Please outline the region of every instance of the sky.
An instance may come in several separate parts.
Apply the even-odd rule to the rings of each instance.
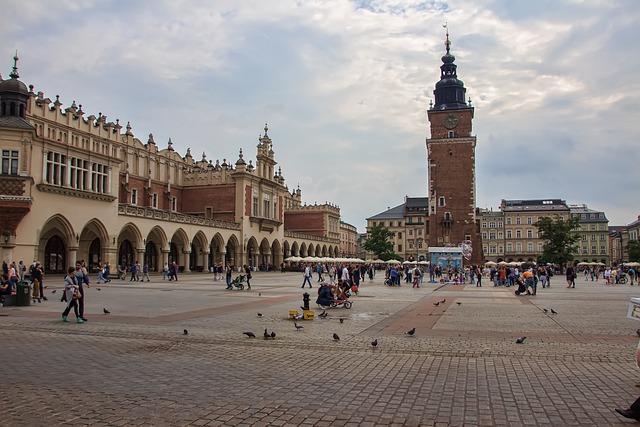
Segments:
[[[74,99],[88,115],[102,113],[110,120],[130,121],[135,135],[144,142],[150,132],[161,149],[171,137],[175,149],[183,155],[189,146],[195,158],[236,160],[241,147],[246,159],[255,157],[257,140],[266,121],[281,170],[291,191],[300,185],[306,203],[331,201],[341,207],[342,219],[364,231],[366,218],[404,202],[404,196],[424,197],[427,193],[426,151],[425,140],[429,135],[426,113],[437,80],[444,50],[444,22],[448,25],[459,74],[475,107],[477,206],[496,209],[502,199],[560,198],[606,212],[612,226],[632,222],[640,213],[640,133],[638,125],[640,106],[640,2],[596,0],[503,0],[211,1],[92,1],[58,0],[55,1],[4,2],[0,22],[0,72],[7,78],[17,48],[21,80],[53,99],[57,93],[66,108]]]

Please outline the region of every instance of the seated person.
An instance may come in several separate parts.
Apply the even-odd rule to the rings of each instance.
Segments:
[[[325,283],[322,283],[318,291],[318,297],[315,303],[322,306],[328,306],[333,303],[333,299],[331,287]]]

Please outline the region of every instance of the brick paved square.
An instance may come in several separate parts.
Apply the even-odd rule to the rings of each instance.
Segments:
[[[257,273],[252,292],[228,292],[206,275],[186,275],[179,285],[158,280],[136,286],[121,282],[90,289],[87,298],[88,324],[63,324],[58,318],[61,305],[51,300],[35,307],[1,308],[0,326],[4,367],[0,400],[4,425],[339,425],[625,425],[625,421],[613,412],[615,406],[625,407],[637,397],[638,374],[633,361],[636,323],[626,319],[626,303],[636,288],[615,287],[579,282],[576,290],[558,287],[540,291],[536,297],[515,297],[509,288],[429,287],[418,289],[385,287],[379,279],[365,283],[351,310],[332,309],[327,319],[301,322],[305,329],[296,331],[286,313],[302,303],[298,274]],[[71,397],[76,402],[71,411],[60,411],[60,404]],[[439,297],[452,302],[443,310],[432,305]],[[263,329],[277,332],[276,339],[262,340]],[[547,316],[542,309],[553,307],[560,314]],[[381,344],[374,351],[368,342],[377,337]],[[252,330],[259,337],[251,340],[241,333]],[[412,327],[418,328],[415,338],[403,333]],[[528,337],[522,346],[513,341],[520,335]],[[62,287],[51,278],[49,290]],[[112,315],[102,315],[102,307],[109,307]],[[335,332],[342,337],[337,343],[330,336]],[[37,401],[38,411],[28,409]]]

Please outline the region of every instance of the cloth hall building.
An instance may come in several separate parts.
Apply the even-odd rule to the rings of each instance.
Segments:
[[[41,261],[46,273],[61,273],[78,260],[84,260],[92,270],[107,261],[113,266],[139,261],[157,272],[167,263],[175,261],[183,271],[208,270],[211,265],[277,266],[288,256],[340,256],[340,209],[330,203],[303,205],[300,188],[290,192],[275,157],[274,145],[266,126],[258,142],[255,161],[246,159],[241,149],[236,161],[209,162],[203,152],[201,159],[195,159],[188,148],[184,156],[175,151],[170,139],[165,147],[159,147],[150,133],[145,143],[135,136],[129,123],[123,127],[118,121],[108,121],[105,115],[87,115],[75,101],[65,108],[57,95],[53,101],[19,80],[16,57],[9,79],[0,79],[0,149],[2,155],[0,177],[0,254],[5,261]]]

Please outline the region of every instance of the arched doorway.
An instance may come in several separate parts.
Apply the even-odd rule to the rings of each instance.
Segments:
[[[299,248],[298,243],[294,241],[291,247],[290,256],[299,256]]]
[[[101,266],[102,261],[101,254],[101,242],[100,238],[96,237],[96,238],[92,240],[91,244],[89,245],[87,265],[88,271],[91,272],[97,271]]]
[[[259,267],[261,271],[268,271],[272,263],[272,259],[271,248],[267,239],[265,237],[260,244],[259,251],[260,255],[259,260]]]
[[[258,251],[258,245],[256,239],[253,237],[251,237],[248,242],[247,245],[247,262],[250,267],[254,267],[257,265],[258,261],[257,257]]]
[[[226,247],[225,261],[225,265],[235,267],[236,263],[238,259],[238,250],[240,246],[238,241],[235,235],[232,235],[227,242]]]
[[[209,267],[220,265],[223,261],[222,257],[222,253],[225,249],[224,240],[220,234],[216,233],[210,243],[209,248]]]
[[[58,274],[64,274],[66,267],[66,248],[64,242],[60,236],[54,235],[47,240],[44,252],[44,263],[45,273]]]
[[[118,261],[120,268],[124,267],[125,269],[132,265],[135,261],[135,250],[133,244],[128,239],[124,239],[126,240],[121,241],[118,251]]]
[[[145,247],[144,262],[149,268],[150,271],[157,271],[157,267],[159,259],[158,258],[158,253],[156,245],[153,241],[148,241]]]
[[[277,239],[272,242],[271,249],[271,263],[274,270],[279,269],[280,265],[283,261],[283,251],[280,243]]]
[[[177,264],[179,264],[178,252],[178,248],[176,244],[173,242],[170,243],[170,248],[168,258],[169,265],[170,264],[174,262]]]

